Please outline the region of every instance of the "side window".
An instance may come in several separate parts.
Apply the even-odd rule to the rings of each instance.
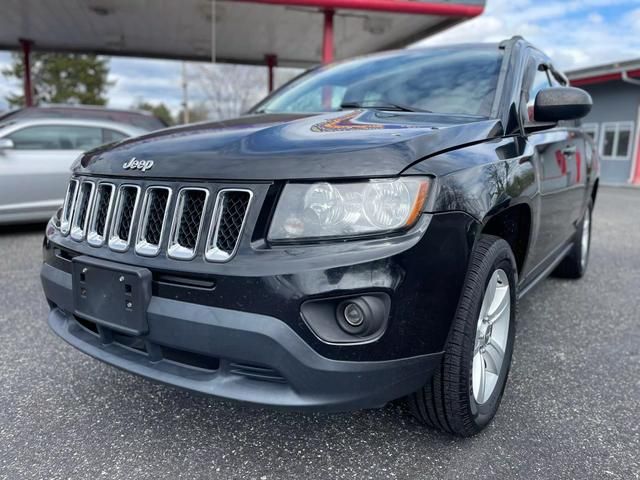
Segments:
[[[526,107],[526,116],[525,120],[529,122],[534,122],[534,104],[537,93],[542,89],[550,87],[551,85],[548,74],[545,68],[540,65],[538,65],[533,76],[529,78],[525,91],[523,92],[525,97],[523,102]]]
[[[121,132],[109,129],[102,129],[103,139],[103,143],[110,143],[119,141],[129,137],[127,135]]]
[[[103,143],[101,128],[69,125],[44,125],[40,126],[27,127],[17,131],[6,137],[14,141],[15,149],[22,150],[87,150]]]
[[[599,148],[602,158],[612,160],[628,160],[632,149],[631,144],[632,135],[634,124],[631,122],[613,122],[611,123],[604,123],[602,127],[602,133]]]

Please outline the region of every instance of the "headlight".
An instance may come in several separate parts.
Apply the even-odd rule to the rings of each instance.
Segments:
[[[427,195],[429,184],[428,179],[420,177],[403,177],[405,178],[373,180],[349,183],[321,183],[307,184],[291,183],[286,185],[279,200],[268,234],[269,240],[278,241],[335,237],[347,237],[388,232],[410,227],[415,223],[419,216]]]

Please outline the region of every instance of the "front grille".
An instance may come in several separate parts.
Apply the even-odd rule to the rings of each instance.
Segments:
[[[87,236],[87,240],[90,245],[98,247],[103,245],[106,237],[106,233],[113,203],[115,187],[113,184],[105,183],[100,183],[97,188],[96,194],[89,224],[89,230]]]
[[[208,196],[208,190],[197,188],[186,188],[181,190],[179,194],[173,221],[171,237],[168,252],[169,256],[176,259],[189,260],[195,256],[196,249],[200,235],[204,218],[206,203]]]
[[[181,260],[191,260],[200,252],[208,262],[226,262],[237,252],[253,197],[252,190],[241,188],[218,188],[214,185],[192,186],[120,183],[117,179],[105,181],[74,178],[70,181],[65,198],[61,220],[61,232],[66,235],[71,231],[71,237],[77,241],[86,240],[93,248],[106,245],[115,252],[125,252],[133,246],[137,255],[156,256],[163,252],[170,258]],[[217,201],[210,210],[208,200],[212,191]]]
[[[77,202],[77,207],[74,212],[71,228],[71,238],[77,241],[83,241],[85,236],[88,218],[88,213],[91,209],[93,198],[94,188],[95,186],[93,182],[86,181],[81,184],[76,202]]]
[[[204,256],[210,261],[224,262],[230,259],[234,254],[238,245],[238,242],[243,229],[252,195],[251,191],[245,190],[226,189],[219,192],[216,203],[210,234],[207,243],[207,249]]]
[[[145,199],[143,205],[141,219],[135,251],[143,255],[153,256],[158,255],[166,221],[171,193],[170,189],[166,187],[150,187],[145,194]]]
[[[124,251],[128,249],[130,242],[131,232],[133,224],[134,214],[136,213],[140,189],[138,186],[130,185],[124,185],[119,188],[114,218],[112,222],[109,242],[109,246],[112,250],[119,251]]]

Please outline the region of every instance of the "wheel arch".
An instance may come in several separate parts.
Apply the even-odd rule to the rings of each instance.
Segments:
[[[522,275],[523,270],[527,257],[531,243],[532,225],[532,210],[530,205],[524,201],[507,207],[492,215],[486,217],[482,223],[482,227],[479,233],[493,235],[504,239],[510,246],[515,257],[518,274]]]

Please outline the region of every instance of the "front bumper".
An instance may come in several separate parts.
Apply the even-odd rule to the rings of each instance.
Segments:
[[[273,317],[153,297],[148,309],[149,334],[142,339],[115,334],[102,327],[92,330],[73,316],[71,284],[71,275],[44,263],[41,274],[44,290],[52,308],[48,320],[53,331],[74,347],[99,360],[150,379],[190,390],[223,398],[263,405],[304,410],[340,411],[377,407],[420,388],[440,361],[441,353],[421,355],[409,358],[372,362],[331,360],[320,355],[282,321]],[[209,360],[203,368],[202,360]]]
[[[334,411],[376,407],[421,388],[439,363],[462,288],[476,223],[464,213],[433,214],[426,228],[398,238],[308,247],[267,248],[250,244],[229,263],[215,265],[196,260],[189,262],[137,256],[134,252],[118,253],[73,241],[50,228],[44,242],[44,262],[41,275],[44,291],[51,307],[49,323],[58,335],[85,353],[123,369],[168,384],[224,398],[278,407]],[[148,332],[139,336],[126,336],[74,316],[71,263],[78,254],[151,270],[153,278],[151,299],[147,312]],[[383,293],[391,299],[387,328],[376,340],[355,344],[333,344],[315,336],[300,314],[305,301],[368,294]]]

